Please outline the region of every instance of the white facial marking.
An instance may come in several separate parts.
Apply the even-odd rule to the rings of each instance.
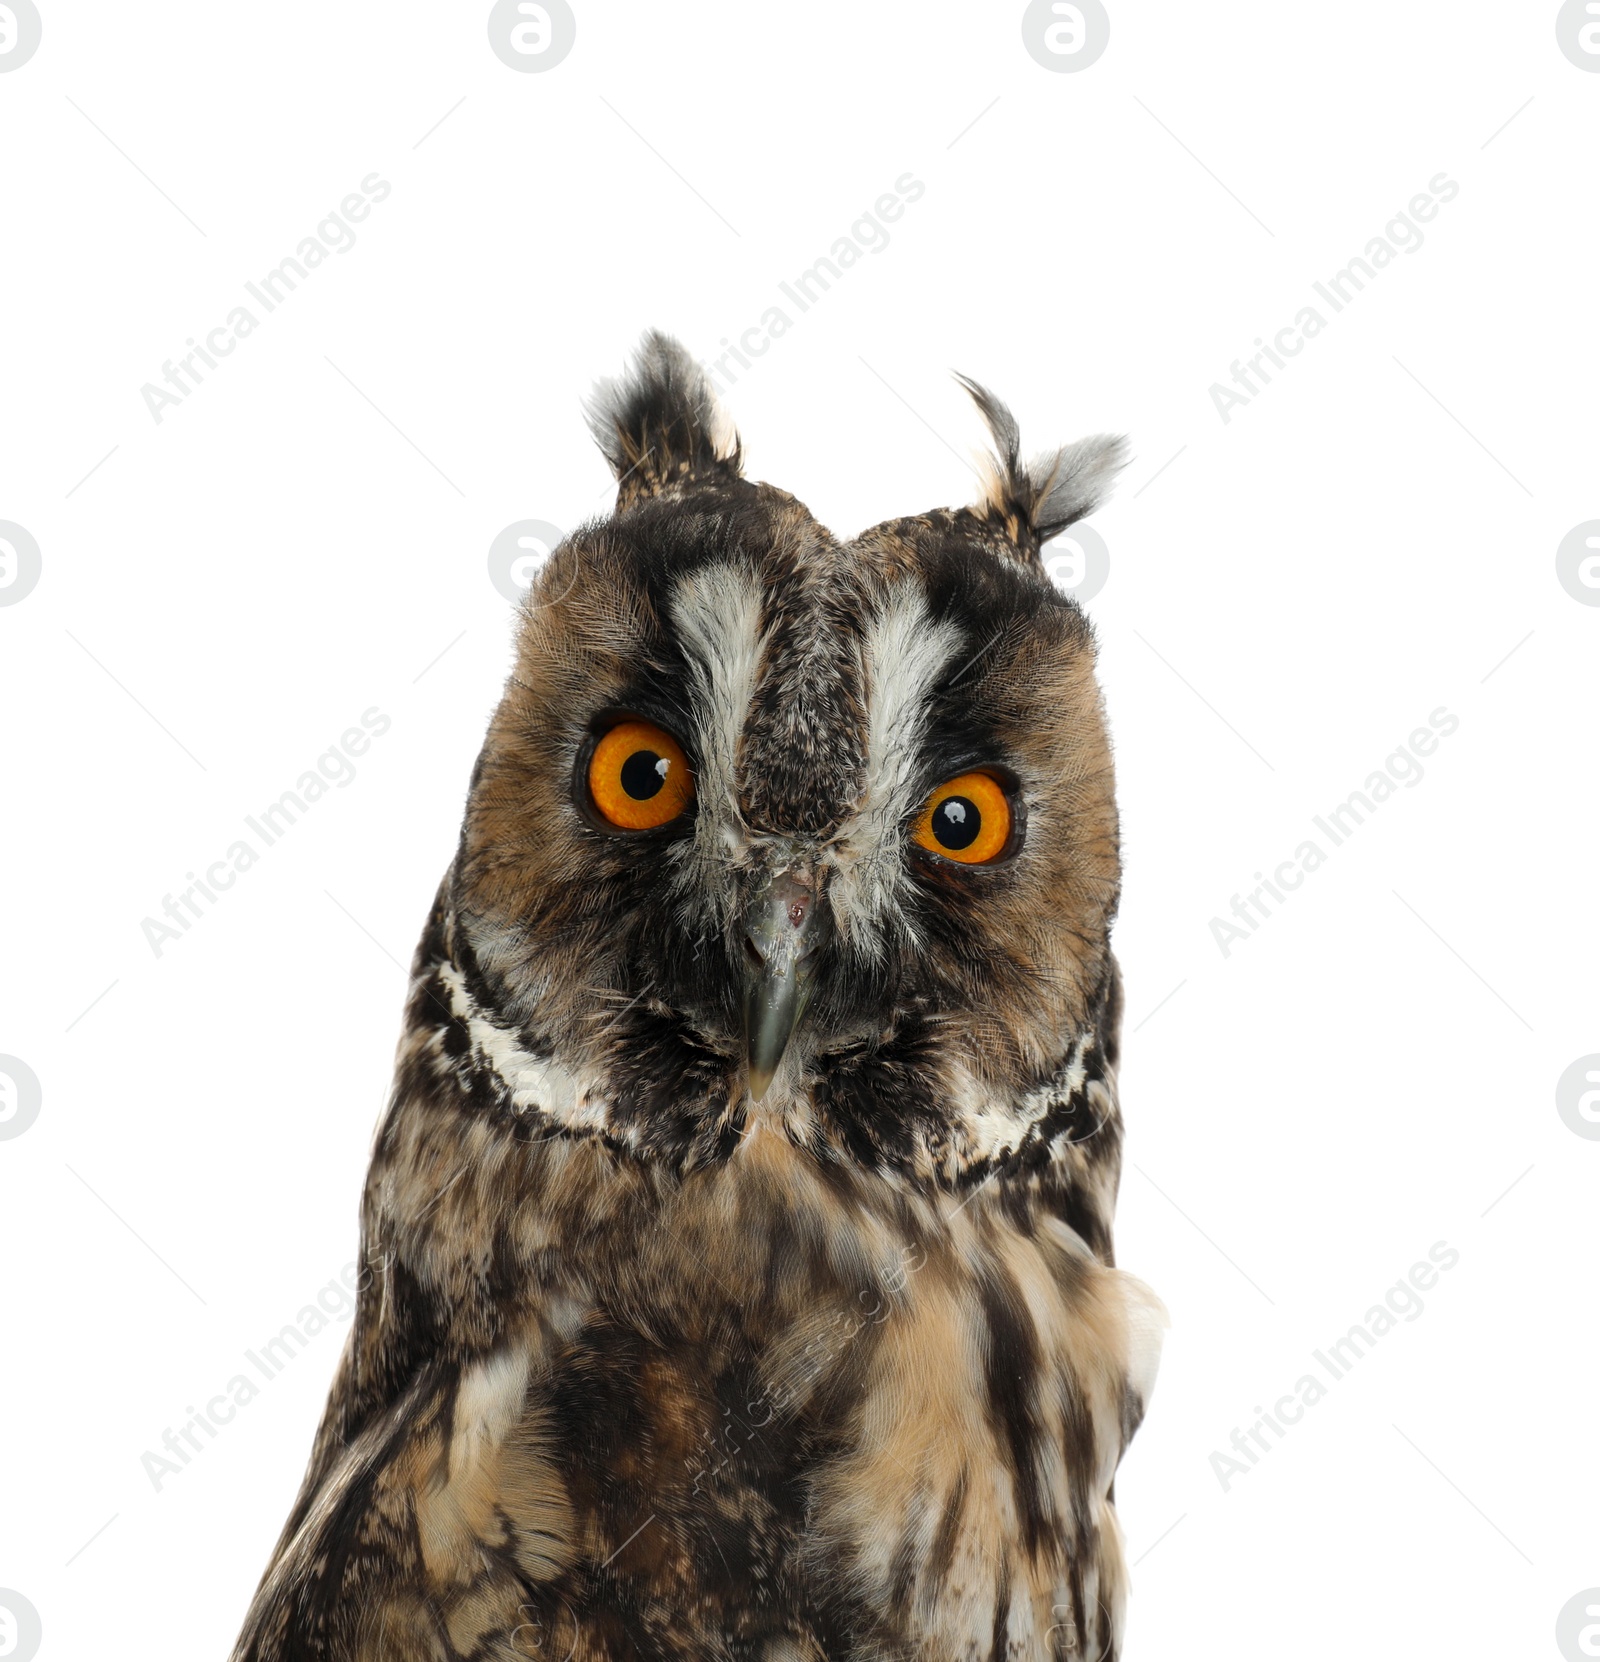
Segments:
[[[534,1057],[524,1047],[516,1032],[493,1021],[480,1010],[456,965],[444,961],[437,970],[448,991],[452,1012],[466,1024],[475,1060],[491,1069],[505,1087],[513,1109],[538,1109],[569,1129],[603,1129],[607,1124],[606,1104],[597,1091],[589,1090],[578,1077],[555,1059]]]
[[[862,805],[844,830],[835,848],[834,911],[843,937],[870,956],[881,956],[903,875],[901,826],[921,806],[921,782],[916,773],[916,758],[927,721],[928,698],[935,683],[960,645],[961,635],[955,625],[930,619],[922,589],[909,582],[899,585],[866,625],[862,665],[867,685],[868,748]]]
[[[703,906],[706,892],[716,895],[720,909],[730,904],[731,886],[716,875],[745,852],[746,841],[735,795],[736,761],[766,645],[761,628],[762,602],[755,575],[743,565],[724,563],[703,567],[680,580],[671,604],[672,621],[689,659],[690,700],[699,770],[697,784],[698,810],[693,846],[696,858],[685,863],[678,891],[684,905]]]

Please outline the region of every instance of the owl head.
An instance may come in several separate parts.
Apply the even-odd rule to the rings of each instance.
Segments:
[[[1113,1065],[1118,991],[1108,940],[1120,883],[1113,773],[1088,621],[1043,571],[1041,545],[1093,508],[1123,460],[1121,440],[1097,436],[1024,462],[1010,413],[977,383],[965,382],[992,433],[995,453],[974,503],[890,520],[841,543],[786,491],[744,478],[739,444],[701,371],[675,341],[649,335],[627,374],[597,390],[589,421],[619,483],[615,512],[572,533],[543,565],[519,617],[515,666],[475,769],[459,851],[441,903],[456,988],[470,1006],[473,1051],[496,1068],[516,1110],[684,1168],[724,1158],[757,1123],[776,1128],[826,1158],[944,1185],[1042,1154],[1085,1110],[1084,1088]]]

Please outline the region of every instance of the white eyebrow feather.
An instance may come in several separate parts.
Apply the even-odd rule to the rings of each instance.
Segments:
[[[744,853],[746,840],[736,794],[736,770],[740,741],[747,722],[766,647],[761,594],[755,574],[742,564],[719,562],[693,571],[677,582],[669,610],[689,664],[689,698],[698,763],[697,790],[700,805],[693,844],[694,857],[682,870],[700,869],[697,879],[678,888],[685,899],[709,888],[725,914],[732,888],[716,875]]]
[[[962,633],[953,623],[931,619],[922,590],[910,583],[898,586],[870,618],[863,635],[862,666],[867,685],[868,744],[863,790],[859,808],[835,843],[834,911],[843,935],[874,957],[886,946],[885,931],[903,874],[898,829],[921,803],[916,764],[933,686],[961,644]]]
[[[754,574],[742,566],[724,562],[701,567],[679,580],[671,603],[672,621],[686,648],[689,661],[691,704],[697,730],[702,803],[709,794],[732,805],[738,745],[748,717],[765,644],[761,629],[762,602]]]

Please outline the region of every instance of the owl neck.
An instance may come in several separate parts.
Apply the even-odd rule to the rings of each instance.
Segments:
[[[896,1041],[815,1059],[757,1111],[734,1088],[727,1065],[685,1082],[688,1095],[650,1109],[611,1074],[566,1058],[532,1027],[507,1017],[441,894],[417,951],[394,1108],[403,1114],[407,1095],[456,1111],[464,1141],[474,1124],[500,1125],[524,1143],[592,1137],[624,1154],[683,1172],[734,1160],[756,1114],[820,1160],[871,1172],[892,1188],[947,1194],[960,1206],[1028,1197],[1071,1224],[1097,1254],[1109,1260],[1111,1219],[1120,1167],[1121,1120],[1115,1087],[1121,996],[1114,961],[1090,1005],[1090,1019],[1069,1039],[1059,1060],[1024,1089],[1007,1094],[909,1025]]]

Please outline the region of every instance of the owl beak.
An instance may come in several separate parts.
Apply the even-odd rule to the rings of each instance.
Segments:
[[[812,989],[814,950],[821,932],[816,890],[786,873],[768,881],[746,911],[744,943],[746,970],[744,1009],[746,1059],[750,1094],[755,1103],[764,1099]]]

